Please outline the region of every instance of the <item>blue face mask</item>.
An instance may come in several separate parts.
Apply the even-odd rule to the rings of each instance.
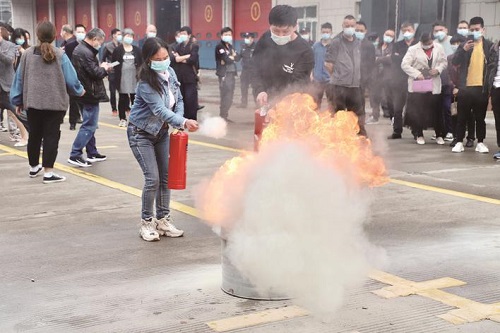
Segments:
[[[179,44],[183,42],[181,38],[179,37],[175,37],[176,43],[177,43]]]
[[[116,38],[117,42],[122,42],[123,40],[123,36],[122,35],[118,35]]]
[[[26,42],[25,41],[24,39],[16,39],[16,41],[15,41],[17,45],[21,46],[22,45]]]
[[[326,40],[330,39],[331,38],[331,34],[327,33],[325,33],[321,35],[321,39]]]
[[[459,29],[458,28],[457,33],[465,37],[467,37],[467,36],[469,33],[469,29],[466,29],[462,28],[464,29]]]
[[[483,35],[482,31],[473,31],[474,40],[476,40],[476,41],[480,39]]]
[[[150,68],[155,71],[158,72],[163,72],[167,71],[168,67],[169,67],[171,62],[170,58],[165,59],[167,60],[161,61],[151,61]]]
[[[227,43],[232,44],[233,38],[232,40],[232,36],[222,36],[222,38],[221,38],[223,42]]]
[[[348,28],[344,28],[343,31],[344,35],[348,37],[352,37],[355,33],[355,28],[353,27],[346,27]]]
[[[179,43],[182,43],[187,41],[189,37],[187,36],[189,35],[180,35],[179,38]]]
[[[98,46],[93,46],[95,50],[96,49],[98,52],[100,50],[101,46],[101,44],[96,45]]]
[[[439,31],[434,34],[434,38],[441,42],[445,39],[446,35],[447,34],[443,31]]]
[[[77,41],[81,41],[85,39],[86,34],[84,33],[76,33],[76,37]]]
[[[249,38],[245,38],[244,41],[244,42],[246,45],[250,45],[251,43],[250,39]]]
[[[386,44],[389,44],[393,42],[394,38],[390,36],[384,35],[384,38],[383,39]]]
[[[355,32],[355,36],[358,40],[362,40],[364,39],[366,34],[362,32]]]
[[[133,38],[129,36],[127,36],[123,38],[123,42],[126,44],[130,44],[129,45],[133,43]]]

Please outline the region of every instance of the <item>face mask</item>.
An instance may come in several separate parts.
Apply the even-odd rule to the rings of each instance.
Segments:
[[[183,42],[181,38],[179,37],[175,37],[176,43],[177,43],[179,44]]]
[[[434,38],[438,40],[439,41],[443,41],[445,39],[446,35],[447,34],[443,31],[439,31],[434,34]]]
[[[454,53],[458,48],[458,45],[451,45],[451,48]]]
[[[422,49],[427,50],[431,49],[433,47],[432,43],[431,45],[425,45],[423,44],[421,45]]]
[[[122,35],[118,35],[116,38],[117,42],[122,42],[123,40],[123,36]]]
[[[271,31],[271,37],[274,42],[278,45],[284,45],[290,42],[291,38],[291,36],[290,35],[286,36],[278,36],[274,34]]]
[[[126,44],[130,44],[129,45],[133,43],[133,38],[129,36],[127,36],[123,38],[123,42]]]
[[[149,32],[145,35],[147,35],[147,38],[155,38],[157,35],[158,34],[153,32]]]
[[[343,34],[347,37],[352,37],[355,33],[355,28],[353,27],[347,27],[349,28],[344,28],[343,30]]]
[[[331,34],[327,33],[325,33],[321,35],[321,39],[326,40],[330,39],[331,38]]]
[[[150,68],[155,71],[158,72],[166,72],[171,63],[170,58],[165,59],[167,60],[161,61],[151,61]]]
[[[21,46],[22,45],[26,42],[25,41],[24,39],[16,39],[16,41],[15,41],[17,45]]]
[[[479,40],[482,36],[482,31],[475,31],[473,32],[474,40],[477,40],[475,41]]]
[[[231,44],[233,39],[232,40],[232,36],[222,36],[222,38],[221,38],[223,42]]]
[[[469,30],[467,29],[459,29],[458,28],[457,33],[465,37],[467,37],[468,33],[469,35]]]
[[[364,39],[366,34],[362,32],[355,32],[355,35],[358,40],[362,40]]]
[[[178,43],[182,43],[188,40],[188,36],[186,35],[180,35],[179,38],[180,42]]]
[[[393,37],[384,35],[384,39],[383,37],[384,42],[388,44],[392,43],[394,39]]]
[[[403,34],[404,39],[408,41],[409,40],[410,40],[414,37],[414,33],[410,32],[408,32],[408,31]]]
[[[310,35],[302,35],[302,38],[306,40],[309,40],[310,39]]]
[[[99,51],[101,47],[101,44],[97,44],[97,46],[93,45],[95,46],[93,46],[95,50],[96,49],[98,51]]]
[[[77,41],[81,41],[85,39],[86,33],[76,33],[76,37]]]
[[[379,43],[377,42],[373,42],[374,47],[377,48]]]
[[[250,45],[251,43],[250,39],[249,38],[245,38],[244,41],[244,42],[246,45]]]

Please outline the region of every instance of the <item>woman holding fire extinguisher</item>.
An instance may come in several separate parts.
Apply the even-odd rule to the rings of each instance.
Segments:
[[[166,43],[158,38],[149,38],[145,41],[142,51],[143,63],[140,69],[135,101],[131,110],[127,132],[130,147],[144,174],[145,182],[142,194],[142,206],[140,236],[146,241],[160,240],[160,235],[171,237],[179,237],[183,235],[183,231],[175,227],[170,216],[170,190],[168,186],[169,138],[168,130],[169,127],[194,131],[198,130],[198,122],[184,118],[184,105],[176,74],[170,66],[170,59]],[[156,215],[153,209],[156,205]]]

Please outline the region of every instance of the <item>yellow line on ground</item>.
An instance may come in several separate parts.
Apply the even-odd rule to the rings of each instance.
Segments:
[[[396,179],[391,178],[390,182],[394,184],[410,187],[423,190],[449,195],[462,198],[483,202],[493,204],[500,205],[500,200],[496,199],[467,193],[451,190],[446,189],[433,186],[425,185],[417,183]]]
[[[99,149],[109,149],[118,148],[118,146],[111,145],[107,146],[103,146],[99,145]]]
[[[309,315],[309,312],[297,306],[288,306],[290,307],[285,307],[258,312],[246,315],[237,316],[220,320],[209,322],[207,324],[211,329],[217,332],[226,332],[238,329],[246,328],[293,318],[305,316]]]
[[[102,185],[139,197],[142,195],[142,191],[139,189],[113,181],[103,177],[87,172],[82,169],[72,167],[64,165],[60,163],[55,163],[54,167],[59,170]],[[173,201],[171,201],[171,208],[186,214],[199,218],[200,216],[196,209],[181,203]],[[6,151],[6,152],[20,157],[27,158],[27,153],[19,150],[15,149],[2,145],[0,145],[0,150]]]
[[[16,154],[10,153],[0,153],[0,157],[5,156],[15,155]]]

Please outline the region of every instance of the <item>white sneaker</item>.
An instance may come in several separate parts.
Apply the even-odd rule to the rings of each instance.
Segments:
[[[489,149],[488,148],[484,143],[480,142],[476,145],[475,151],[481,153],[489,153]]]
[[[417,137],[417,141],[416,139],[417,144],[422,145],[426,144],[425,143],[425,140],[423,136],[421,136]]]
[[[443,145],[445,144],[445,140],[441,137],[437,137],[436,139],[436,143],[439,145]]]
[[[457,142],[453,148],[452,147],[452,152],[457,153],[465,152],[464,151],[464,147],[462,142]]]
[[[118,126],[121,127],[127,127],[127,120],[124,119],[120,120],[120,121]]]
[[[367,119],[365,123],[367,125],[374,124],[378,124],[379,122],[377,118],[376,120],[373,116],[369,116],[371,117]]]
[[[149,221],[143,219],[141,220],[140,235],[143,240],[150,242],[151,241],[155,241],[160,240],[160,236],[156,230],[156,224],[153,218]]]
[[[156,229],[159,234],[174,238],[183,236],[184,232],[183,230],[178,229],[172,224],[172,220],[170,216],[171,215],[169,215],[157,220],[156,221]]]
[[[454,137],[452,133],[447,133],[444,139],[444,141],[452,142],[454,139]]]

